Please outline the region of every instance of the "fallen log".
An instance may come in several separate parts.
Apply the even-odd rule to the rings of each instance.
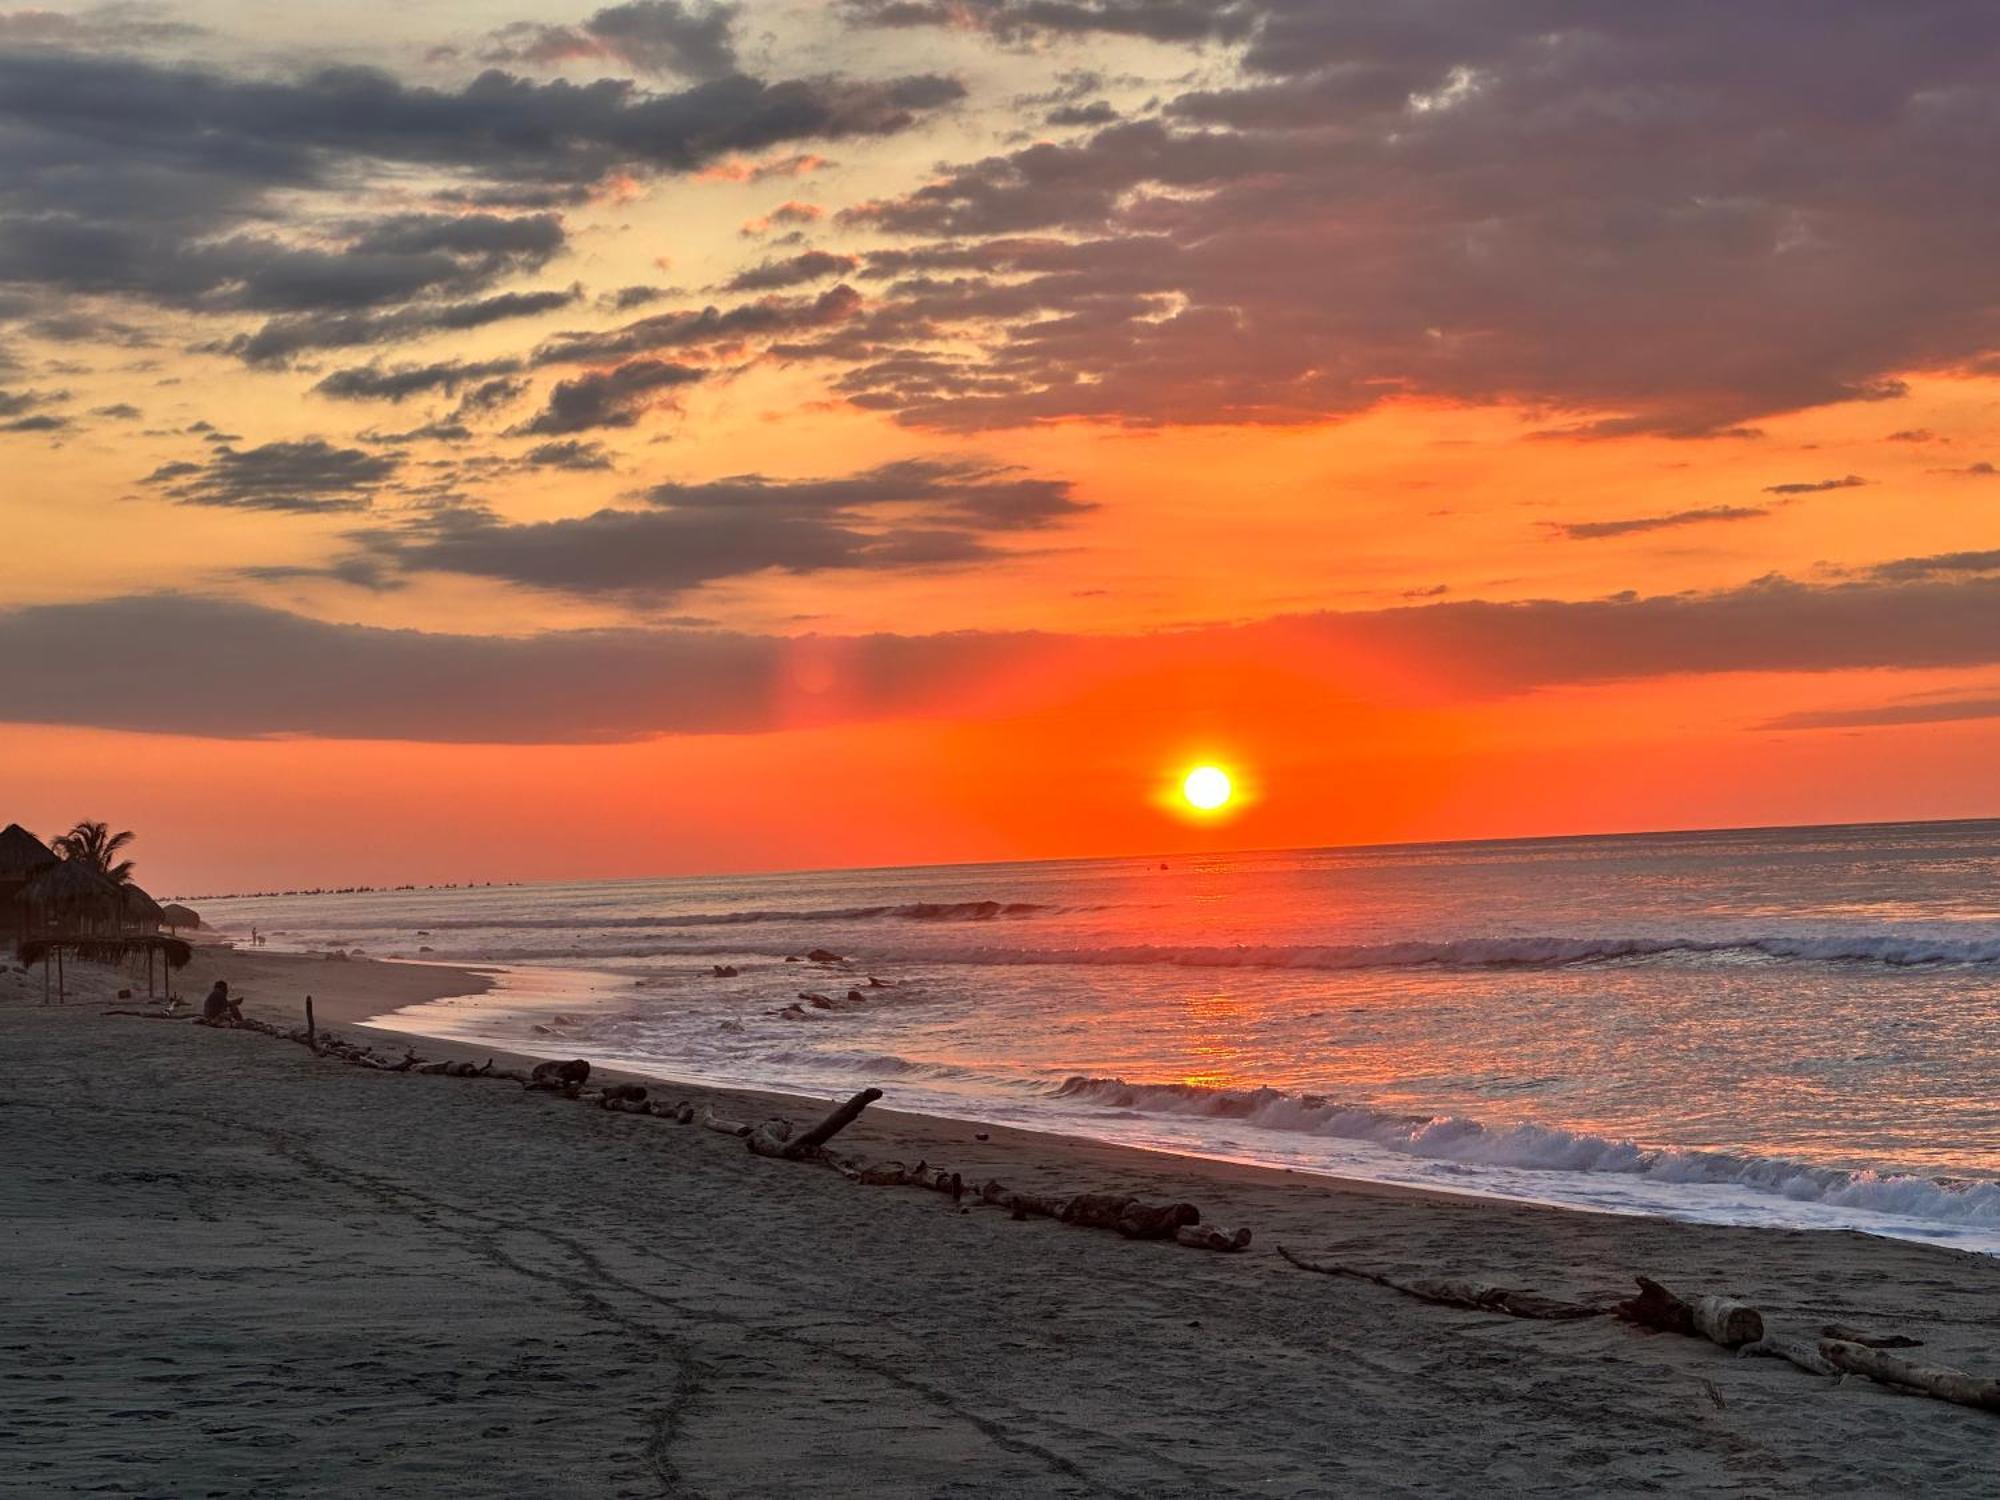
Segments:
[[[567,1061],[547,1061],[537,1064],[532,1068],[526,1085],[526,1089],[565,1092],[574,1097],[589,1077],[591,1066],[587,1060],[575,1059]]]
[[[801,1155],[821,1147],[856,1120],[867,1106],[882,1097],[882,1090],[870,1087],[860,1091],[831,1111],[816,1125],[790,1143],[789,1155]]]
[[[1128,1195],[1087,1193],[1073,1196],[1063,1204],[1057,1216],[1064,1223],[1112,1230],[1129,1239],[1172,1239],[1180,1227],[1197,1225],[1200,1221],[1199,1209],[1188,1203],[1150,1204]]]
[[[615,1084],[605,1087],[598,1099],[599,1107],[608,1110],[623,1110],[635,1105],[643,1106],[648,1096],[648,1090],[643,1086],[631,1084]]]
[[[1764,1325],[1761,1313],[1746,1304],[1718,1295],[1705,1295],[1688,1302],[1649,1278],[1636,1277],[1640,1294],[1617,1303],[1613,1310],[1622,1319],[1661,1331],[1705,1338],[1731,1351],[1764,1338]]]
[[[1767,1331],[1761,1339],[1741,1346],[1736,1352],[1742,1357],[1770,1357],[1784,1360],[1809,1373],[1822,1376],[1836,1376],[1842,1372],[1820,1352],[1820,1341],[1812,1338]]]
[[[1173,1234],[1178,1243],[1191,1247],[1224,1252],[1236,1252],[1247,1248],[1252,1238],[1252,1231],[1246,1227],[1239,1227],[1233,1230],[1226,1230],[1211,1225],[1196,1224],[1179,1226]]]
[[[699,1121],[703,1127],[724,1134],[741,1138],[750,1136],[752,1128],[749,1124],[719,1116],[710,1108],[704,1108]]]
[[[1819,1351],[1832,1366],[1841,1371],[1863,1375],[1875,1381],[1950,1402],[2000,1414],[2000,1380],[1978,1376],[1950,1367],[1922,1363],[1854,1342],[1832,1338],[1822,1340]]]
[[[1415,1278],[1406,1281],[1340,1263],[1308,1260],[1279,1245],[1279,1254],[1297,1267],[1322,1274],[1346,1276],[1369,1281],[1421,1301],[1471,1310],[1497,1312],[1520,1318],[1547,1320],[1568,1320],[1604,1315],[1611,1309],[1549,1297],[1534,1291],[1502,1287],[1463,1278]]]
[[[1832,1323],[1821,1326],[1820,1333],[1821,1338],[1832,1339],[1858,1344],[1871,1349],[1896,1349],[1921,1347],[1922,1340],[1898,1334],[1871,1334],[1845,1324]]]

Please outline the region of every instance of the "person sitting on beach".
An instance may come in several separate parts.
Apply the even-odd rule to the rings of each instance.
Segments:
[[[218,979],[205,999],[201,1019],[207,1025],[235,1025],[242,1021],[239,1002],[231,999],[226,981]]]

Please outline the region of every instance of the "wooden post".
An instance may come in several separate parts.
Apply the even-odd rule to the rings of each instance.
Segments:
[[[66,1003],[65,977],[61,945],[57,944],[55,951],[57,970],[57,1001],[58,1005]]]
[[[305,1009],[306,1027],[308,1034],[308,1045],[316,1055],[319,1049],[317,1040],[312,996],[308,994],[305,998]]]

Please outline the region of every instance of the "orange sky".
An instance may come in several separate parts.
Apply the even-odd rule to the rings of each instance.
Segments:
[[[1102,0],[1065,7],[642,3],[624,30],[595,13],[481,3],[347,9],[335,29],[271,7],[193,0],[160,9],[0,11],[0,244],[0,755],[1,815],[47,834],[87,815],[138,829],[142,880],[180,894],[287,884],[572,877],[1994,813],[2000,682],[2000,373],[1967,173],[1989,160],[1995,18],[1954,4],[1956,53],[1883,38],[1865,5],[1828,7],[1809,71],[1779,20],[1693,13],[1656,31],[1595,11],[1533,36],[1468,4],[1377,27],[1354,6],[1190,1],[1185,27]],[[1195,822],[1160,804],[1159,789],[1201,759],[1229,766],[1244,793],[1229,817]],[[367,104],[332,64],[373,69],[398,108]]]

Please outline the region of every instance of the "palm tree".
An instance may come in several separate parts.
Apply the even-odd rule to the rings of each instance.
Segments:
[[[135,834],[129,830],[111,834],[107,823],[87,820],[78,822],[71,830],[54,841],[55,852],[65,860],[75,860],[118,884],[128,884],[135,861],[117,859],[117,855],[134,840]]]

